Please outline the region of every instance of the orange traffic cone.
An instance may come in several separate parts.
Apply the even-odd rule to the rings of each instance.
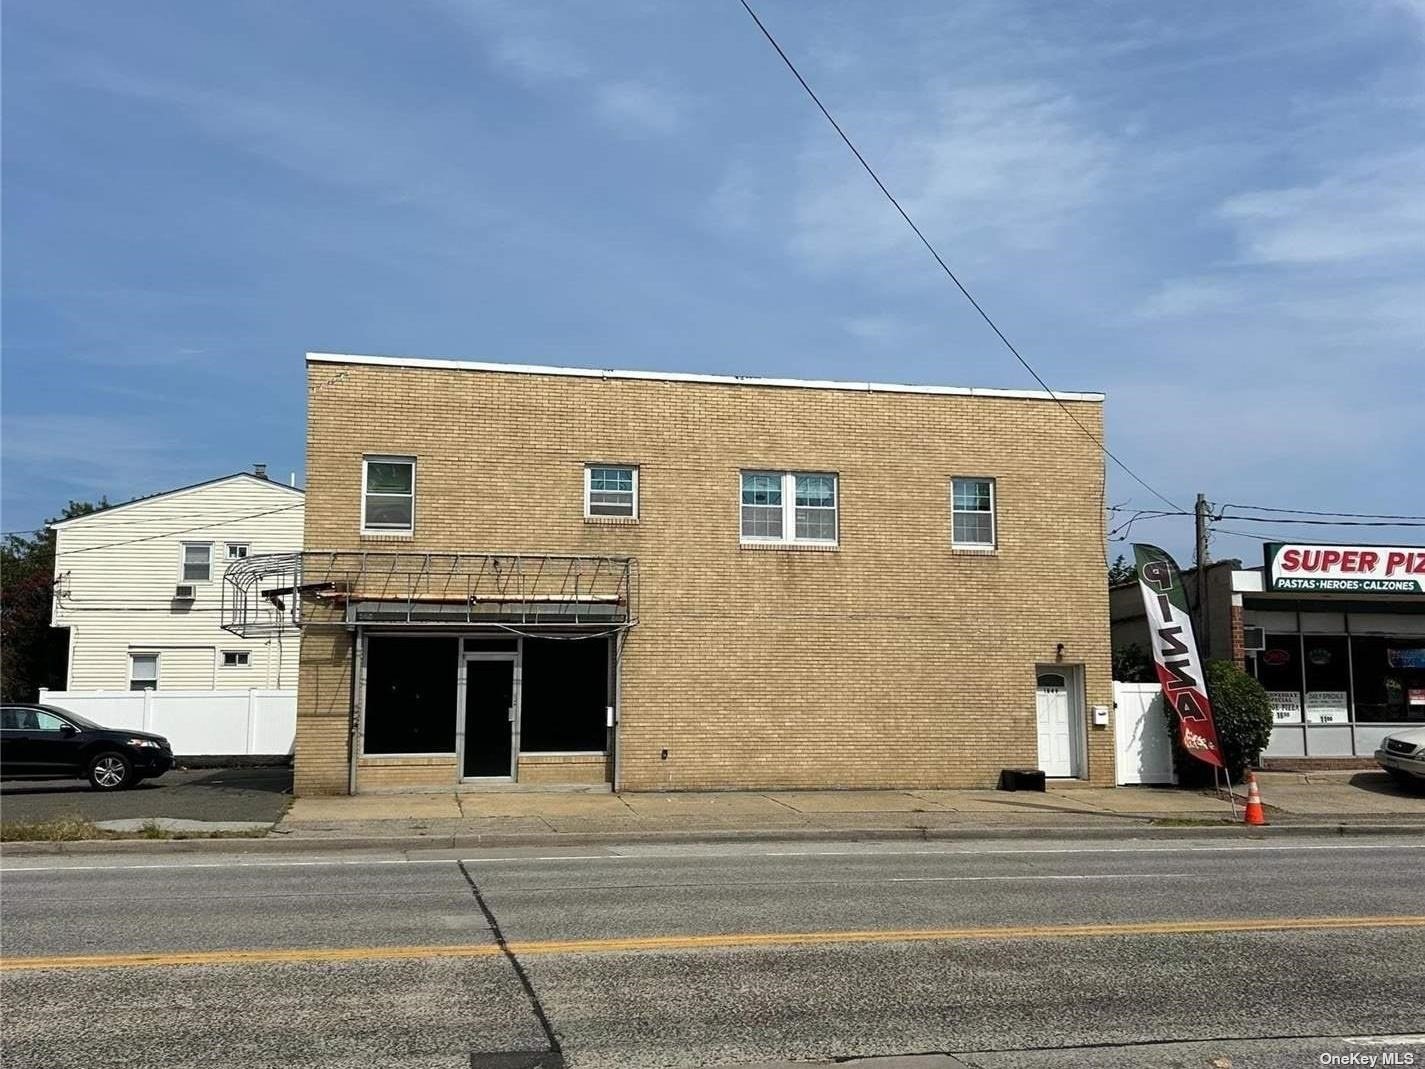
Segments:
[[[1248,790],[1247,800],[1244,810],[1244,824],[1262,826],[1267,824],[1258,786],[1253,772],[1249,770],[1247,774]]]

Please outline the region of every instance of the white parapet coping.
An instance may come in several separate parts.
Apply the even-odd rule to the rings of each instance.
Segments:
[[[589,378],[677,382],[780,388],[812,389],[876,393],[896,393],[1097,403],[1105,401],[1104,393],[1007,389],[906,384],[719,375],[672,372],[583,368],[397,356],[382,356],[307,352],[307,363],[344,364]]]

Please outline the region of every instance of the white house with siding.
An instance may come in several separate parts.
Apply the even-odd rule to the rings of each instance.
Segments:
[[[222,576],[229,562],[250,555],[301,550],[305,498],[301,490],[267,479],[260,464],[254,473],[239,473],[157,494],[56,524],[54,626],[70,630],[67,691],[205,690],[296,688],[299,637],[295,629],[268,637],[245,640],[221,629]]]

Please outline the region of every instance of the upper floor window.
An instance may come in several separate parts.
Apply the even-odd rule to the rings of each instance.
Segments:
[[[590,464],[585,467],[585,518],[606,517],[638,518],[638,467],[623,465],[604,465]]]
[[[185,542],[182,546],[181,571],[181,581],[186,582],[207,582],[211,577],[211,554],[212,548],[210,543],[199,543]]]
[[[838,532],[838,516],[837,477],[834,473],[742,472],[741,477],[741,539],[745,542],[768,542],[836,544]]]
[[[952,545],[958,548],[993,549],[996,544],[995,501],[995,480],[987,478],[955,477],[952,481]]]
[[[244,559],[249,555],[249,543],[233,543],[231,542],[226,544],[226,554],[229,561]]]
[[[153,690],[158,688],[158,653],[136,653],[130,655],[131,666],[129,687],[130,691]]]
[[[363,458],[363,490],[362,531],[376,533],[409,533],[413,531],[414,515],[415,457],[370,456]]]

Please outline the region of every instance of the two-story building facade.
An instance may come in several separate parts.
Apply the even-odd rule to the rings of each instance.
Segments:
[[[265,581],[270,599],[294,592],[303,626],[295,767],[298,794],[502,784],[613,784],[617,790],[993,786],[1003,768],[1041,767],[1054,776],[1112,784],[1111,692],[1100,451],[1084,432],[1102,434],[1102,395],[607,371],[309,353],[307,508],[301,575]]]
[[[230,475],[160,493],[56,524],[55,589],[51,624],[70,631],[66,691],[277,689],[296,687],[298,635],[293,628],[272,627],[259,638],[242,638],[222,629],[221,604],[224,572],[246,558],[300,549],[305,499],[302,490],[267,479],[264,472]]]

